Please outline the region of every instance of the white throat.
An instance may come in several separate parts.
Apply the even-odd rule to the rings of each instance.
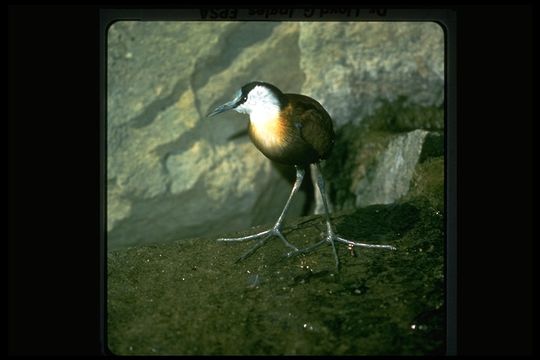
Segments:
[[[280,110],[279,106],[269,105],[260,106],[255,109],[251,110],[249,114],[251,123],[255,125],[261,125],[265,123],[270,122],[277,121],[279,114]]]
[[[237,112],[250,114],[250,121],[255,124],[274,120],[278,117],[280,110],[280,104],[274,93],[266,87],[258,85],[253,88],[248,94],[246,101],[235,109]]]

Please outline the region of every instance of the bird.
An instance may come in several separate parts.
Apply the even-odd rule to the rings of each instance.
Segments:
[[[320,103],[307,95],[284,93],[274,85],[261,81],[252,81],[241,87],[235,94],[233,99],[217,107],[208,113],[209,118],[230,110],[249,115],[248,134],[255,147],[269,159],[282,164],[294,166],[296,170],[296,178],[290,194],[280,215],[272,228],[252,235],[234,238],[220,238],[216,241],[231,242],[240,242],[252,240],[258,240],[255,245],[237,259],[237,262],[246,259],[273,237],[277,237],[291,250],[284,256],[288,258],[301,254],[309,253],[324,244],[332,245],[336,268],[339,272],[340,263],[336,247],[337,242],[347,244],[350,251],[356,247],[379,248],[397,250],[393,245],[370,244],[349,240],[338,235],[332,226],[325,189],[325,182],[320,169],[320,162],[329,158],[336,136],[334,131],[332,118]],[[301,249],[290,243],[282,233],[284,219],[293,198],[302,184],[306,167],[314,164],[318,170],[317,186],[322,198],[325,212],[326,232],[323,239],[312,245]]]

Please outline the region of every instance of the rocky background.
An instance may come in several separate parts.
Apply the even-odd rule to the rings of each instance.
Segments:
[[[444,207],[442,195],[444,170],[443,147],[444,33],[436,23],[374,22],[302,22],[120,22],[113,23],[108,32],[107,67],[107,237],[109,250],[135,245],[159,243],[242,230],[254,225],[273,223],[284,205],[294,179],[294,170],[276,165],[260,154],[246,135],[246,117],[230,111],[212,119],[204,117],[210,109],[228,100],[240,86],[254,79],[273,83],[285,92],[300,93],[314,97],[328,110],[335,122],[338,139],[331,157],[322,165],[334,211],[345,211],[373,204],[388,204],[414,197],[425,197],[426,204],[442,212]],[[307,176],[306,183],[290,210],[288,219],[313,213],[313,187]]]

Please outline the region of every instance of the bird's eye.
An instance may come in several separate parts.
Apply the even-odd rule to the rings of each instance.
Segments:
[[[243,96],[245,97],[242,97],[242,102],[245,102],[247,100],[247,96]]]

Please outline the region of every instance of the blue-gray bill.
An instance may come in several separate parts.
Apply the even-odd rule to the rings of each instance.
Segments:
[[[219,106],[207,115],[207,117],[211,117],[223,112],[233,109],[236,107],[236,103],[233,99],[233,101],[228,102]]]

